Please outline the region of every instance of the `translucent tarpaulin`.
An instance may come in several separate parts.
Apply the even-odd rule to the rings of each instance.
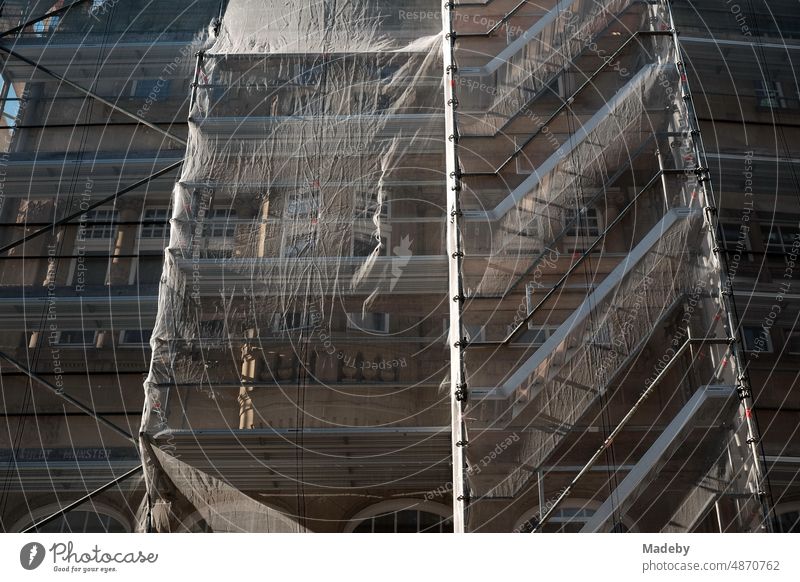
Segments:
[[[158,319],[152,339],[153,363],[148,383],[144,431],[165,456],[190,459],[247,494],[300,489],[367,490],[382,487],[414,491],[449,475],[446,390],[447,348],[444,340],[446,265],[442,250],[443,182],[443,128],[440,23],[426,25],[398,19],[391,2],[230,2],[217,38],[199,60],[186,159],[174,194],[171,238],[161,285]],[[175,490],[190,498],[196,479],[173,480]],[[152,464],[152,485],[158,491],[159,470]]]

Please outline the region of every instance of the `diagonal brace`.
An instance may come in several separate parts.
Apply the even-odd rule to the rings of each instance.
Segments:
[[[90,407],[66,393],[61,389],[46,380],[4,352],[0,351],[0,358],[5,360],[18,370],[27,376],[32,380],[43,386],[84,413],[118,434],[131,441],[136,445],[137,441],[129,432],[110,421]]]
[[[88,0],[78,0],[59,9],[54,10],[1,33],[0,34],[0,38],[17,34],[26,28],[35,24],[66,12],[76,6],[88,2]]]
[[[550,507],[534,526],[531,533],[539,532],[565,499],[570,495],[580,479],[588,473],[593,466],[614,442],[616,438],[647,399],[651,396],[655,389],[688,348],[694,345],[730,345],[735,342],[734,338],[703,337],[705,338],[688,338],[675,352],[671,358],[653,380],[653,381],[642,393],[626,414],[619,422],[589,460],[568,485],[562,491]]]
[[[20,533],[35,533],[41,527],[92,499],[96,496],[108,490],[134,475],[142,471],[143,467],[141,464],[109,482],[57,511],[49,516],[33,524]]]

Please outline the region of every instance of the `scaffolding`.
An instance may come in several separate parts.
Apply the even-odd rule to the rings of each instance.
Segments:
[[[619,475],[586,475],[601,455],[637,465],[609,498],[591,527],[626,528],[621,516],[663,512],[717,465],[721,452],[738,442],[746,462],[730,469],[716,496],[734,492],[758,507],[743,528],[761,528],[766,495],[734,310],[724,287],[713,198],[675,31],[667,2],[557,2],[542,15],[520,4],[487,31],[475,31],[482,5],[447,3],[438,19],[420,17],[435,10],[430,2],[357,4],[257,3],[233,0],[226,9],[216,40],[198,55],[186,158],[175,193],[142,431],[151,520],[158,531],[175,531],[186,514],[235,515],[255,497],[290,498],[288,530],[315,529],[306,502],[321,494],[446,491],[452,500],[454,531],[492,531],[500,503],[513,504],[545,489],[546,466],[569,458],[585,465],[543,513],[516,528],[542,531],[563,501],[578,489],[593,499]],[[647,486],[660,467],[675,484],[668,503]],[[281,528],[266,503],[257,522],[272,532]],[[702,396],[714,406],[695,425],[693,401]],[[653,427],[640,436],[625,429],[632,417]],[[501,29],[508,43],[484,42]],[[222,228],[207,224],[210,216],[227,217]],[[645,401],[658,391],[658,410]],[[636,495],[627,489],[636,474]],[[654,369],[656,378],[637,386]]]
[[[187,136],[136,113],[14,48],[0,46],[7,57],[132,121],[140,132],[186,152],[151,173],[2,245],[9,252],[180,169],[172,194],[169,242],[164,253],[139,439],[8,355],[0,354],[12,366],[138,447],[141,463],[30,527],[32,531],[143,470],[146,492],[137,527],[143,531],[317,531],[327,527],[324,500],[347,497],[409,501],[391,511],[415,515],[412,531],[690,531],[711,507],[731,503],[737,531],[768,530],[771,504],[741,331],[717,208],[677,33],[668,0],[560,0],[533,6],[526,2],[435,3],[428,1],[324,2],[231,0],[194,44]],[[45,14],[18,15],[8,35],[69,12],[73,4]],[[423,499],[448,502],[452,511],[425,517]]]

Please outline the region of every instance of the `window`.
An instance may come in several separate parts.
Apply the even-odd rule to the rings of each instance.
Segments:
[[[387,218],[389,205],[385,197],[380,205],[378,203],[378,193],[371,191],[369,192],[363,192],[356,194],[355,198],[354,213],[354,218],[372,221],[376,214],[381,218]]]
[[[77,347],[84,346],[91,346],[95,344],[96,334],[97,332],[93,330],[65,330],[57,333],[56,345]]]
[[[0,77],[0,103],[2,111],[2,117],[0,124],[4,128],[16,126],[17,120],[19,113],[20,100],[12,83],[4,77]]]
[[[515,339],[515,343],[525,344],[531,346],[537,347],[543,345],[548,338],[552,335],[556,328],[555,326],[545,326],[535,325],[529,322],[528,325],[528,329],[521,334]],[[511,331],[512,327],[508,329]]]
[[[120,345],[134,345],[139,346],[144,345],[148,345],[153,331],[149,329],[130,329],[126,330],[123,330],[120,335]]]
[[[576,209],[568,208],[565,212],[565,218],[566,236],[573,237],[595,237],[599,236],[600,228],[599,214],[596,208],[586,208]]]
[[[594,514],[599,504],[588,502],[567,501],[552,514],[542,530],[547,533],[578,533],[585,526]],[[532,516],[524,520],[515,529],[524,533],[532,531],[541,515],[538,509]],[[616,522],[610,531],[620,533],[631,531],[623,522]]]
[[[758,107],[774,109],[787,107],[787,103],[782,88],[781,83],[776,81],[769,81],[761,79],[757,81],[755,93]]]
[[[107,285],[109,281],[109,269],[111,262],[111,257],[106,253],[86,253],[85,256],[74,259],[72,265],[72,273],[70,284],[77,285]]]
[[[232,209],[222,208],[224,209],[215,209],[209,213],[208,220],[205,226],[204,232],[204,236],[208,238],[231,238],[235,237],[236,227],[237,211]]]
[[[800,355],[800,332],[787,331],[786,352],[793,355]]]
[[[747,235],[747,231],[742,229],[739,225],[726,223],[720,223],[719,227],[723,243],[728,251],[732,251],[740,241],[747,248],[749,248],[749,238]]]
[[[761,225],[762,238],[767,252],[780,253],[785,255],[791,253],[793,245],[797,242],[800,235],[800,229],[794,225],[786,225],[773,224],[769,225]]]
[[[364,519],[353,529],[353,533],[445,533],[452,532],[453,526],[451,520],[432,513],[410,509],[385,514]]]
[[[534,216],[529,219],[526,223],[521,225],[519,232],[519,235],[525,237],[536,238],[540,238],[540,218]]]
[[[144,212],[142,217],[143,221],[149,224],[142,224],[140,237],[144,238],[150,238],[163,239],[167,234],[169,227],[168,208],[147,208]]]
[[[594,514],[594,510],[584,507],[562,507],[557,509],[550,517],[547,524],[544,527],[544,531],[551,533],[578,533]],[[535,525],[535,520],[531,520],[523,526],[522,531],[531,531]]]
[[[285,331],[306,329],[312,325],[312,316],[311,312],[288,312],[284,313],[277,313],[272,316],[272,330],[275,332],[281,332]]]
[[[300,85],[315,85],[319,83],[322,75],[323,67],[323,63],[305,62],[299,62],[295,64],[293,76],[293,83]]]
[[[601,323],[597,325],[596,329],[590,331],[589,338],[590,336],[590,343],[595,346],[607,347],[611,347],[611,335],[609,326]]]
[[[568,73],[563,73],[558,75],[555,79],[548,84],[548,96],[557,97],[562,103],[571,95],[569,93],[573,86],[580,85],[580,81],[576,84],[572,82],[568,79]]]
[[[771,353],[773,349],[771,338],[769,331],[759,326],[742,326],[742,335],[746,352],[760,352]]]
[[[202,339],[210,339],[221,338],[225,329],[225,320],[208,320],[204,321],[198,322],[198,337]]]
[[[347,324],[348,328],[362,331],[378,333],[388,333],[389,329],[389,317],[387,313],[348,313],[348,320]]]
[[[438,503],[413,499],[395,499],[376,504],[357,514],[346,527],[345,531],[360,533],[448,533],[453,531],[453,526],[451,518],[452,513],[449,508]]]
[[[777,531],[781,533],[800,533],[800,511],[796,510],[781,512],[777,517]]]
[[[379,65],[378,70],[378,75],[381,80],[386,83],[390,82],[401,70],[401,65],[398,63],[393,62],[383,65]]]
[[[33,24],[33,30],[36,36],[44,36],[48,33],[55,30],[58,25],[60,21],[60,16],[54,16],[49,18],[42,20]]]
[[[532,161],[520,147],[524,147],[525,142],[527,138],[520,138],[514,137],[514,144],[516,173],[522,175],[527,175],[532,174],[534,170],[534,166]]]
[[[721,223],[719,224],[723,245],[728,254],[740,254],[751,249],[749,233],[749,228],[742,225],[730,223]],[[754,260],[752,254],[747,254],[746,258],[750,261]]]
[[[85,240],[94,239],[107,239],[112,238],[116,230],[116,226],[109,223],[118,221],[118,211],[111,209],[96,209],[86,212],[81,218],[82,222],[86,223],[84,234]]]

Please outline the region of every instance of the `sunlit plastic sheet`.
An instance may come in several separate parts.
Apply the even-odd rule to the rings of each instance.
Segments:
[[[204,54],[197,75],[186,159],[174,193],[171,237],[162,278],[143,430],[168,458],[197,459],[206,471],[246,494],[262,489],[266,480],[279,491],[299,487],[420,489],[424,483],[439,483],[448,473],[447,357],[444,332],[448,306],[442,227],[444,214],[442,72],[438,24],[427,28],[399,19],[392,3],[290,3],[233,1],[222,19],[219,38]],[[227,438],[224,458],[202,454],[210,439]],[[150,464],[150,488],[160,494],[161,462]],[[184,498],[196,487],[194,478],[173,484]],[[289,454],[273,457],[259,452],[274,446]]]

